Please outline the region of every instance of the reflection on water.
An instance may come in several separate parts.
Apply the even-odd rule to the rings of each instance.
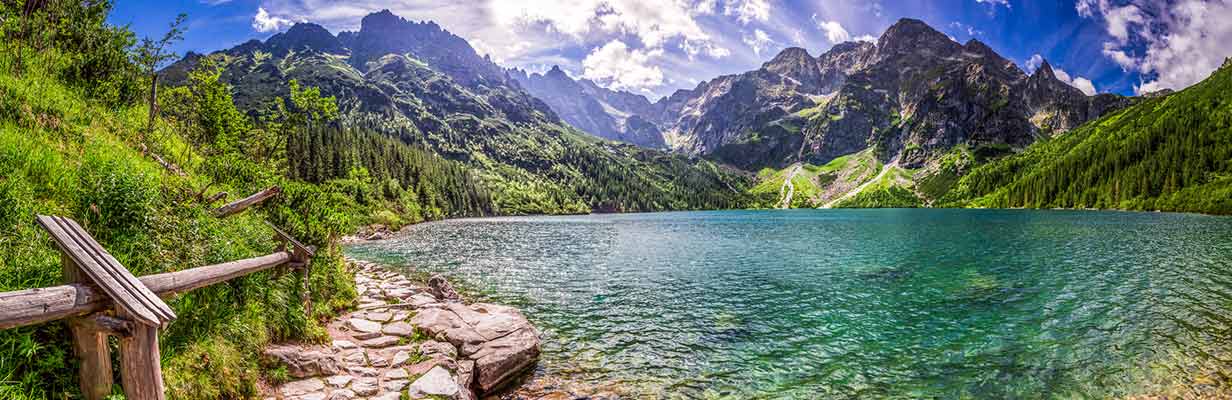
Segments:
[[[545,347],[540,372],[599,384],[615,382],[635,393],[695,397],[729,395],[740,398],[1098,398],[1213,391],[1230,379],[1221,375],[1232,367],[1232,219],[1184,214],[962,210],[830,210],[822,211],[744,211],[459,220],[414,226],[406,238],[349,247],[349,255],[421,271],[444,273],[485,300],[521,306],[544,333]]]

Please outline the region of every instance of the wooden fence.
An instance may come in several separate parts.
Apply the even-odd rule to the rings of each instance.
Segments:
[[[80,363],[79,376],[81,390],[86,400],[101,400],[110,394],[113,383],[111,356],[108,345],[108,336],[120,337],[121,384],[128,400],[164,400],[158,340],[158,331],[177,317],[162,299],[273,267],[284,266],[297,269],[303,274],[302,298],[309,313],[308,288],[309,261],[315,249],[305,246],[271,224],[275,237],[282,245],[273,253],[263,256],[172,272],[135,277],[104,249],[75,221],[64,217],[38,216],[36,221],[48,231],[61,252],[64,285],[0,293],[0,330],[65,319],[70,329],[75,353]],[[218,215],[231,215],[278,192],[275,187],[262,192],[259,200],[253,201],[255,196],[240,200],[245,203],[235,207],[225,206]]]

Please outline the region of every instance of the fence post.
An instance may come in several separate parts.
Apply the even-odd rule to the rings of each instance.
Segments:
[[[121,377],[126,399],[131,400],[164,400],[163,386],[158,339],[158,327],[134,322],[131,336],[121,339],[120,346]]]
[[[108,332],[100,328],[95,324],[88,323],[84,317],[67,318],[67,324],[70,330],[75,354],[79,362],[79,385],[85,400],[102,400],[110,394],[113,383],[112,366],[108,343]],[[62,275],[65,283],[80,283],[89,281],[69,257],[62,254]]]

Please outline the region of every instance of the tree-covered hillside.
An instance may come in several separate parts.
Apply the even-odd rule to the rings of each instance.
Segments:
[[[1181,211],[1232,215],[1232,65],[1226,64],[1203,82],[1179,92],[1160,97],[1148,98],[1133,106],[1082,126],[1070,132],[1037,142],[1024,151],[977,167],[961,179],[941,201],[943,205],[978,207],[1081,208]]]
[[[412,22],[384,11],[365,16],[358,31],[333,33],[318,25],[302,22],[264,41],[252,41],[208,55],[191,54],[165,69],[168,85],[185,86],[195,70],[216,65],[220,68],[220,80],[234,86],[234,100],[241,111],[261,120],[279,112],[278,100],[290,94],[286,81],[295,80],[338,99],[340,124],[344,129],[385,135],[469,166],[479,177],[478,181],[493,203],[489,211],[498,214],[538,214],[730,208],[742,207],[750,201],[744,191],[751,184],[749,174],[710,161],[599,140],[564,124],[546,104],[526,92],[505,70],[481,56],[463,39],[430,22]]]

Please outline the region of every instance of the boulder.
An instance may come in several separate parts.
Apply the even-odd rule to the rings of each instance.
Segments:
[[[342,369],[341,362],[334,354],[315,350],[309,350],[296,346],[273,345],[263,352],[263,357],[267,363],[284,365],[292,378],[306,378],[336,374]]]
[[[461,302],[461,297],[446,279],[439,275],[434,275],[428,279],[428,285],[430,293],[439,301],[454,302]]]
[[[487,393],[506,384],[527,368],[534,364],[538,357],[540,344],[537,333],[532,329],[517,331],[498,339],[485,343],[470,354],[467,358],[474,361],[475,383],[482,393]]]

